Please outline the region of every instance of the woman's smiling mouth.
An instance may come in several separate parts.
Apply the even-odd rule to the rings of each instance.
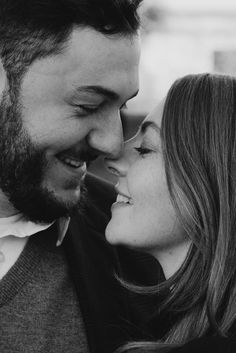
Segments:
[[[133,204],[132,199],[126,196],[119,194],[117,196],[116,203],[123,203],[131,205]]]
[[[117,195],[116,201],[112,206],[112,210],[114,207],[125,206],[131,206],[133,205],[133,201],[132,198],[120,190],[118,188],[116,184],[115,188]]]

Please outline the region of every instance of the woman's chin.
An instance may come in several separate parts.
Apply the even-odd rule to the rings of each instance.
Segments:
[[[121,222],[116,222],[112,220],[108,223],[108,224],[105,231],[105,237],[108,242],[112,245],[121,245],[130,248],[135,249],[138,247],[138,243],[136,243],[136,238],[132,229],[129,228],[128,225],[125,228],[125,224]]]
[[[118,229],[116,224],[111,220],[108,224],[105,231],[105,236],[107,241],[112,245],[122,245],[123,243],[120,234],[120,230]]]
[[[109,243],[114,245],[114,238],[112,228],[110,225],[110,222],[109,222],[105,230],[105,237],[106,239]]]

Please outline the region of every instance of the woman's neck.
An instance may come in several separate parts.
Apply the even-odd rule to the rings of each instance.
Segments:
[[[166,279],[169,279],[173,274],[177,272],[185,260],[191,244],[191,240],[187,239],[186,240],[175,246],[171,248],[162,250],[159,249],[152,253],[153,256],[157,259],[161,266]]]

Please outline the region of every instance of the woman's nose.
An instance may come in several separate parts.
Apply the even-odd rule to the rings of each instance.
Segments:
[[[108,171],[112,174],[119,177],[125,176],[127,171],[127,163],[124,157],[124,155],[121,156],[121,157],[117,159],[113,159],[105,158],[105,165]]]

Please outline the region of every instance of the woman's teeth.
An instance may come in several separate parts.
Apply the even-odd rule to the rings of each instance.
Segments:
[[[124,203],[129,204],[133,205],[131,204],[133,204],[131,198],[129,198],[125,196],[118,194],[117,197],[116,202]]]

